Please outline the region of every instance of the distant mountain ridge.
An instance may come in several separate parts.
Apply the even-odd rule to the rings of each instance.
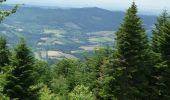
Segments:
[[[95,31],[112,30],[116,30],[119,26],[122,21],[123,18],[125,13],[120,11],[111,11],[95,7],[89,8],[77,8],[63,9],[59,8],[55,9],[45,9],[38,7],[21,7],[17,12],[16,14],[8,18],[9,19],[5,21],[11,23],[12,23],[12,20],[19,21],[25,21],[29,23],[31,20],[31,22],[34,21],[35,23],[51,25],[53,26],[55,25],[56,27],[65,28],[65,24],[70,23],[74,24],[75,26],[79,26],[79,28],[78,29],[82,31]],[[155,21],[155,16],[150,16],[140,15],[144,21],[144,22],[146,26],[144,27],[149,28]],[[2,8],[6,8],[10,6],[5,6]]]
[[[9,41],[9,45],[15,45],[19,37],[25,37],[28,42],[28,44],[33,50],[37,58],[50,59],[61,59],[64,57],[79,58],[84,55],[81,53],[88,52],[92,52],[94,48],[96,48],[111,45],[113,46],[115,37],[115,33],[122,22],[124,17],[125,13],[120,11],[111,11],[95,7],[89,8],[77,8],[65,9],[59,8],[53,9],[37,7],[27,7],[21,6],[18,11],[14,14],[6,18],[0,26],[0,34],[6,35]],[[140,15],[144,24],[143,24],[148,34],[150,35],[157,16]],[[10,9],[11,6],[2,5],[4,6],[0,6],[0,9]]]

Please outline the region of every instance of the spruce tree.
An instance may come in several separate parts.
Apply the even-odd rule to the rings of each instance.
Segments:
[[[155,27],[153,31],[152,44],[152,48],[155,53],[160,53],[160,46],[161,40],[163,37],[163,35],[161,31],[161,27],[169,20],[170,20],[170,16],[168,14],[166,10],[164,10],[161,15],[157,18],[157,24],[156,22]]]
[[[9,57],[10,53],[8,47],[7,46],[7,42],[5,37],[4,36],[0,36],[0,69],[2,69],[2,67],[3,67],[8,64],[9,64],[10,60],[9,62]]]
[[[101,71],[100,73],[100,68],[103,64],[103,62],[109,55],[109,51],[110,53],[109,48],[101,48],[96,50],[95,49],[94,55],[88,58],[86,63],[87,67],[88,68],[90,69],[89,73],[88,73],[92,79],[91,83],[91,87],[89,88],[93,88],[93,90],[97,97],[99,88],[98,83],[98,79],[100,76]]]
[[[158,76],[159,80],[160,81],[162,82],[159,92],[160,90],[160,96],[162,99],[163,100],[169,100],[170,98],[170,90],[169,92],[170,86],[170,21],[166,22],[161,28],[162,34],[163,34],[163,38],[160,45],[161,56],[166,65],[166,66],[161,67],[161,70],[159,78]]]
[[[7,45],[7,42],[5,37],[4,36],[0,36],[0,69],[1,71],[1,67],[6,66],[4,65],[9,64],[9,51],[6,45]],[[18,5],[17,5],[11,10],[1,10],[0,13],[0,23],[8,16],[16,12],[18,7]],[[7,0],[0,0],[0,3],[2,3],[6,1]]]
[[[113,86],[114,75],[113,74],[114,71],[113,66],[113,58],[111,57],[109,57],[107,58],[103,61],[103,64],[104,65],[100,66],[100,77],[98,79],[98,83],[99,89],[98,87],[99,91],[98,89],[98,96],[99,94],[98,98],[102,100],[104,99],[105,100],[116,100],[115,96],[113,92],[113,90],[116,88],[111,86]]]
[[[4,93],[8,95],[11,99],[26,100],[34,100],[36,96],[36,91],[35,91],[30,87],[33,86],[35,84],[35,80],[33,75],[34,71],[33,72],[34,64],[34,58],[33,54],[29,48],[27,46],[24,40],[25,39],[21,39],[17,46],[16,47],[14,51],[13,58],[11,64],[11,65],[13,68],[13,69],[10,74],[10,75],[7,76],[7,83],[4,88]]]
[[[143,100],[148,99],[149,94],[147,90],[148,86],[147,76],[148,76],[149,72],[148,61],[149,55],[150,49],[149,51],[149,46],[147,36],[143,27],[141,19],[138,17],[137,12],[137,7],[134,2],[133,3],[129,9],[128,9],[124,19],[123,23],[116,34],[117,35],[116,40],[116,56],[114,60],[114,77],[114,81],[112,85],[114,90],[113,90],[116,97],[120,100]]]
[[[152,71],[150,76],[151,76],[149,80],[150,80],[150,86],[153,92],[152,93],[152,97],[154,97],[154,100],[158,100],[163,99],[163,100],[165,99],[165,95],[164,95],[166,91],[167,86],[165,84],[165,79],[163,78],[168,77],[164,75],[168,70],[167,63],[165,57],[162,56],[165,55],[166,49],[168,49],[167,47],[163,47],[164,44],[165,46],[167,41],[166,38],[169,37],[165,35],[169,32],[165,32],[165,30],[167,27],[167,22],[170,21],[170,17],[166,10],[157,18],[157,24],[156,22],[155,27],[153,31],[152,44],[153,55],[152,60],[153,64],[154,64],[151,71]]]

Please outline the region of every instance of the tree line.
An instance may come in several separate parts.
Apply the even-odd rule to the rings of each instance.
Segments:
[[[147,35],[145,30],[141,18],[137,14],[138,12],[137,7],[134,2],[131,6],[127,11],[123,21],[116,33],[115,46],[106,48],[96,49],[94,55],[84,57],[83,61],[72,59],[65,59],[61,60],[50,66],[49,66],[47,62],[38,60],[35,58],[33,53],[29,47],[27,46],[26,42],[22,37],[14,49],[10,49],[7,45],[7,39],[3,36],[0,37],[0,99],[5,100],[170,100],[170,31],[170,17],[166,10],[158,17],[154,28],[152,32],[153,34],[151,40]],[[11,11],[6,11],[11,14],[16,12],[17,6]],[[3,16],[7,16],[3,13],[0,13]]]

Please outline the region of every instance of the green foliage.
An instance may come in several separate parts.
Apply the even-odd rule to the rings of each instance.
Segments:
[[[36,96],[36,91],[32,90],[31,87],[31,86],[35,84],[35,79],[33,75],[34,59],[33,54],[27,46],[24,40],[22,39],[21,39],[17,46],[16,46],[11,63],[11,65],[13,68],[12,72],[6,77],[7,83],[4,88],[4,93],[8,95],[11,99],[27,100],[32,99]]]
[[[79,66],[79,62],[75,60],[69,59],[65,59],[61,61],[60,61],[56,64],[54,66],[53,70],[55,73],[53,74],[59,75],[63,75],[61,76],[67,77],[71,75],[73,75],[73,73],[78,66]]]
[[[16,5],[13,9],[9,11],[5,11],[1,10],[0,13],[0,23],[8,16],[16,12],[18,8],[18,5]],[[0,3],[6,2],[6,0],[0,0]]]
[[[93,56],[88,56],[82,61],[70,59],[64,59],[51,66],[49,66],[47,62],[35,60],[33,53],[27,46],[23,38],[20,41],[12,53],[12,58],[8,48],[6,38],[0,36],[0,65],[1,69],[0,78],[0,100],[7,100],[11,99],[24,100],[170,100],[170,77],[169,79],[170,72],[170,26],[169,15],[165,12],[158,18],[158,22],[155,24],[155,28],[153,31],[153,35],[152,44],[150,47],[144,27],[143,28],[141,19],[137,16],[137,7],[134,2],[131,7],[128,9],[124,20],[116,34],[116,45],[114,49],[106,48],[96,49]],[[9,15],[16,12],[17,6],[11,11],[0,11],[0,21]],[[7,1],[5,0],[1,0],[0,3]],[[152,50],[149,48],[152,47]]]
[[[114,73],[112,57],[109,57],[102,62],[104,62],[102,66],[100,68],[100,78],[99,76],[97,83],[98,81],[99,88],[98,86],[99,91],[98,89],[99,93],[98,94],[99,96],[99,98],[106,100],[110,99],[112,100],[116,100],[114,93],[113,94],[114,88],[110,86],[114,85],[113,84],[114,79],[115,80],[113,73]]]
[[[60,61],[56,64],[54,65],[52,71],[54,78],[59,78],[57,77],[61,76],[66,79],[69,85],[68,84],[69,91],[71,90],[76,86],[77,82],[75,78],[76,74],[75,75],[75,71],[79,71],[78,70],[81,65],[79,61],[75,60],[67,59],[63,59],[65,60]]]
[[[93,56],[89,57],[86,58],[85,67],[85,71],[84,75],[87,77],[83,79],[86,79],[87,82],[85,82],[90,84],[85,84],[83,85],[88,85],[90,88],[90,90],[91,88],[97,97],[98,97],[99,93],[97,92],[99,92],[100,84],[97,82],[100,80],[98,80],[101,76],[102,73],[101,70],[102,65],[106,62],[104,62],[110,55],[111,53],[112,55],[112,50],[109,48],[100,48],[102,49],[95,50],[95,52]]]
[[[9,100],[9,98],[3,94],[2,93],[4,86],[7,82],[6,81],[7,72],[11,71],[10,70],[10,68],[9,70],[7,66],[8,64],[9,66],[10,60],[10,56],[9,58],[10,54],[9,49],[8,50],[6,38],[4,36],[0,36],[0,93],[1,91],[0,96],[0,100]],[[16,12],[16,11],[18,7],[19,6],[15,6],[11,11],[2,11],[1,9],[0,14],[0,23],[8,16]],[[0,3],[6,2],[6,0],[0,0]],[[6,71],[7,69],[8,69],[8,71]]]
[[[9,97],[5,96],[5,95],[0,93],[0,100],[10,100]]]
[[[7,73],[11,71],[10,66],[9,68],[10,58],[10,54],[9,50],[7,46],[7,42],[5,37],[4,36],[0,36],[0,93],[3,93],[2,92],[5,84],[7,83],[6,80]],[[0,94],[1,95],[3,96],[0,96],[1,97],[3,98],[1,99],[5,99],[5,97],[3,95],[3,94]]]
[[[7,42],[5,37],[4,36],[0,36],[0,70],[1,70],[3,66],[4,68],[4,66],[9,64],[10,60],[9,61],[10,52],[7,46]]]
[[[163,35],[163,39],[162,39],[160,47],[161,47],[161,51],[160,49],[163,59],[166,60],[168,65],[170,65],[170,60],[169,62],[170,56],[170,51],[169,53],[170,49],[170,21],[168,22],[166,22],[163,27],[161,27]]]
[[[69,84],[67,79],[62,76],[58,76],[60,77],[56,77],[53,79],[51,81],[50,87],[53,92],[58,96],[67,96],[67,95],[69,91]]]
[[[51,91],[46,85],[40,90],[39,95],[40,93],[39,100],[56,100],[56,99],[53,93],[51,93]]]
[[[152,48],[154,52],[153,51],[153,56],[152,60],[154,63],[155,64],[153,68],[152,67],[152,72],[150,80],[151,82],[150,81],[151,86],[150,86],[153,92],[152,96],[153,98],[158,100],[160,99],[165,100],[169,99],[170,95],[170,94],[167,89],[169,88],[169,84],[170,82],[168,77],[167,79],[167,75],[170,74],[169,66],[168,62],[169,62],[169,43],[169,25],[170,17],[166,10],[158,17],[157,22],[155,25],[155,28],[153,32],[152,44]]]
[[[95,97],[95,96],[91,91],[90,93],[89,88],[82,85],[78,85],[78,87],[77,85],[71,93],[69,93],[69,100],[96,100]]]
[[[157,18],[157,24],[156,22],[155,27],[153,31],[152,46],[152,47],[154,51],[154,52],[159,53],[160,53],[160,48],[161,42],[163,38],[163,34],[161,30],[161,28],[166,22],[170,20],[170,17],[166,10],[164,10],[162,14]]]
[[[11,72],[13,68],[12,67],[8,65],[9,66],[4,66],[2,70],[3,73],[0,73],[0,93],[4,92],[3,91],[4,86],[8,83],[7,82],[6,78],[10,72]]]
[[[137,16],[137,8],[134,2],[133,2],[132,6],[128,9],[126,15],[124,19],[124,21],[116,34],[117,35],[116,42],[116,55],[114,59],[114,66],[113,64],[114,72],[114,76],[112,84],[112,86],[114,90],[112,90],[114,94],[118,99],[122,100],[126,99],[127,100],[132,100],[136,99],[140,100],[147,99],[148,96],[149,98],[149,93],[147,89],[148,88],[148,84],[147,77],[150,72],[149,71],[149,54],[150,53],[148,41],[145,32],[144,28],[143,28],[141,19]]]
[[[170,51],[169,53],[170,49],[170,20],[168,23],[167,21],[161,29],[163,33],[163,40],[162,40],[160,45],[161,49],[160,49],[163,61],[166,62],[167,67],[163,67],[162,70],[161,76],[162,76],[160,79],[164,85],[165,86],[162,86],[163,89],[161,90],[163,90],[161,95],[163,96],[162,98],[166,99],[170,99],[170,91],[169,93],[170,85],[170,77],[169,79],[170,71]]]
[[[43,83],[49,86],[50,83],[49,83],[52,79],[51,72],[50,71],[50,67],[47,62],[38,60],[36,60],[34,66],[34,76],[37,82],[35,83]]]

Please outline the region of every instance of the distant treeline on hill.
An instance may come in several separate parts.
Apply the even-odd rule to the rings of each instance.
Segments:
[[[9,49],[7,45],[7,40],[4,36],[0,36],[0,99],[5,100],[170,100],[170,77],[169,79],[170,73],[170,17],[166,10],[158,17],[156,22],[152,31],[153,35],[150,41],[144,27],[141,18],[137,14],[138,11],[134,1],[127,11],[124,18],[122,23],[116,33],[116,39],[114,48],[112,47],[96,49],[94,55],[84,57],[84,60],[81,61],[76,59],[64,59],[53,64],[50,67],[46,61],[42,61],[35,59],[34,55],[32,51],[27,45],[25,40],[22,37],[17,44],[14,49]],[[4,18],[10,14],[14,13],[16,9],[15,7],[14,10],[0,13]]]

